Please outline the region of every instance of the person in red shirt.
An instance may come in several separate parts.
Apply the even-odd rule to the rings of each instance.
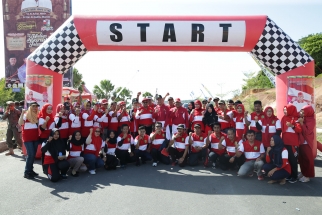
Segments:
[[[42,108],[38,116],[39,120],[39,139],[41,143],[47,140],[50,134],[52,129],[55,128],[55,124],[52,105],[47,103]]]
[[[236,112],[235,110],[233,116],[234,123],[235,121],[235,125],[236,135],[237,141],[241,141],[240,140],[245,138],[245,135],[247,131],[247,126],[246,126],[244,117],[245,115],[245,110],[243,105],[242,104],[238,104],[236,108]]]
[[[69,138],[67,142],[67,149],[69,152],[69,156],[68,154],[67,161],[69,162],[71,169],[72,169],[71,174],[73,177],[78,177],[79,172],[83,172],[87,171],[87,168],[85,164],[83,164],[84,159],[81,155],[84,150],[84,140],[82,139],[80,131],[78,130],[79,131],[74,131],[74,133],[73,134],[69,136]]]
[[[172,166],[174,166],[176,165],[176,161],[178,158],[178,163],[180,167],[184,167],[187,163],[188,152],[189,148],[189,136],[184,131],[185,125],[183,124],[179,124],[177,127],[177,133],[174,133],[172,139],[171,139],[167,148],[168,153],[169,152],[172,162]],[[171,146],[174,145],[174,147]]]
[[[210,144],[209,163],[212,167],[214,169],[216,168],[216,164],[217,160],[221,155],[225,154],[225,149],[224,147],[220,149],[219,148],[219,143],[221,138],[226,136],[226,134],[222,132],[221,131],[221,126],[219,122],[216,122],[213,124],[213,128],[214,132],[209,131],[208,134],[208,136],[206,142],[208,146]]]
[[[238,150],[239,145],[244,141],[242,140],[241,139],[238,143],[238,139],[237,139],[233,128],[229,128],[227,133],[227,137],[222,136],[218,145],[218,149],[222,150],[224,149],[227,153],[224,154],[219,157],[219,161],[220,167],[223,171],[228,169],[233,170],[237,165],[237,169],[238,168],[244,164],[245,160],[245,156],[241,155],[240,157],[236,157],[236,154]]]
[[[226,108],[230,111],[231,111],[235,110],[234,105],[235,104],[233,100],[231,99],[228,100],[228,106],[227,104],[228,107]]]
[[[271,137],[270,142],[270,147],[267,148],[266,155],[266,163],[263,165],[262,170],[264,174],[265,175],[269,177],[270,179],[269,183],[271,184],[280,181],[280,185],[284,185],[286,180],[285,179],[290,176],[291,172],[291,168],[289,163],[288,160],[288,151],[284,148],[284,144],[283,141],[280,136],[276,135],[275,135]]]
[[[241,166],[238,172],[238,176],[244,176],[249,175],[251,178],[253,175],[253,171],[256,171],[258,178],[258,180],[264,180],[263,174],[261,170],[262,167],[264,163],[263,161],[265,154],[265,150],[263,145],[260,141],[256,140],[255,139],[255,131],[251,130],[248,130],[246,134],[247,140],[245,141],[240,144],[235,156],[239,157],[244,153],[246,159],[245,163]]]
[[[177,126],[180,124],[184,124],[186,129],[187,128],[189,127],[189,119],[187,109],[183,107],[182,106],[181,100],[178,97],[175,101],[175,107],[170,109],[168,117],[169,118],[168,121],[172,121],[172,133],[176,133],[177,131]]]
[[[231,112],[228,110],[224,100],[220,100],[219,103],[219,110],[217,111],[218,117],[218,122],[220,122],[222,131],[223,133],[227,134],[227,129],[231,127],[231,123],[230,122],[232,119],[232,112]]]
[[[250,130],[254,130],[256,135],[256,140],[261,141],[262,141],[262,132],[256,128],[256,120],[259,120],[265,118],[264,114],[262,110],[262,102],[258,100],[257,100],[255,101],[254,102],[254,109],[255,111],[248,116],[248,111],[245,111],[245,121],[247,126],[250,126]]]
[[[189,117],[189,121],[191,124],[191,130],[193,130],[195,124],[199,124],[201,127],[201,131],[204,131],[204,124],[202,120],[203,120],[204,112],[208,110],[206,110],[202,108],[201,103],[199,100],[196,100],[195,103],[195,109],[193,110],[192,111]]]
[[[104,118],[102,122],[100,124],[101,127],[103,132],[103,139],[104,141],[107,137],[108,130],[108,126],[110,118],[109,114],[106,114],[106,118]],[[106,112],[107,109],[108,111],[108,100],[106,99],[102,99],[101,102],[101,106],[102,112]]]
[[[207,167],[208,165],[208,145],[206,139],[207,141],[207,135],[201,131],[201,125],[199,124],[195,124],[194,127],[194,133],[190,132],[189,135],[189,143],[191,148],[191,152],[189,155],[189,162],[188,162],[190,166],[194,166],[198,165],[199,158],[200,159],[201,159],[204,166]]]
[[[169,110],[170,110],[168,106],[164,105],[164,101],[162,96],[160,94],[157,98],[158,105],[154,108],[153,118],[154,118],[156,122],[160,122],[162,124],[162,128],[164,132],[166,130],[167,122],[166,122]]]
[[[291,183],[293,183],[297,182],[298,172],[298,161],[297,159],[299,143],[299,135],[302,131],[301,125],[299,124],[298,119],[298,114],[297,110],[295,106],[291,104],[288,104],[288,105],[284,107],[284,115],[282,119],[281,118],[282,135],[282,139],[286,148],[288,152],[288,159],[291,166],[291,176],[285,179]]]
[[[218,103],[220,99],[217,97],[216,97],[213,99],[214,105],[215,103],[214,108],[216,112],[219,110],[219,103]]]
[[[218,122],[218,118],[217,113],[214,108],[212,104],[208,104],[204,114],[202,118],[202,121],[205,127],[205,129],[204,133],[208,134],[208,131],[212,131],[213,124]]]
[[[130,128],[131,123],[130,121],[130,117],[126,109],[126,102],[122,101],[119,102],[120,109],[117,113],[117,118],[119,122],[119,126],[118,131],[122,130],[121,129],[120,126],[124,124],[127,124]]]
[[[174,102],[174,101],[173,97],[169,97],[168,100],[168,104],[167,106],[169,109],[167,120],[166,133],[166,137],[169,141],[171,138],[173,133],[172,130],[172,121],[170,117],[169,119],[170,109],[171,109],[175,107]],[[166,98],[169,94],[168,92],[165,97]]]
[[[134,140],[135,151],[134,153],[136,161],[136,166],[140,166],[141,164],[140,159],[141,157],[142,164],[145,164],[147,160],[152,160],[152,156],[150,154],[150,150],[148,149],[148,145],[151,143],[149,135],[146,134],[145,126],[140,126],[139,129],[139,134]]]
[[[205,110],[208,103],[207,99],[204,99],[202,102],[202,106],[199,108],[203,108],[201,109]]]
[[[112,102],[110,107],[109,114],[109,120],[110,118],[109,122],[108,127],[110,131],[112,131],[110,130],[117,132],[115,133],[119,133],[118,131],[118,127],[119,123],[117,117],[117,106],[116,102]]]
[[[131,120],[130,130],[132,137],[135,138],[138,134],[138,121],[135,116],[136,116],[137,111],[139,107],[138,106],[138,99],[134,98],[132,101],[132,108],[133,109],[129,110],[130,122]]]
[[[139,108],[139,109],[136,114],[136,119],[140,120],[139,121],[139,127],[141,126],[145,126],[147,136],[148,134],[149,136],[152,132],[153,118],[153,110],[152,108],[148,106],[148,100],[150,99],[145,98],[142,100],[143,106],[144,107]]]
[[[90,128],[92,128],[94,123],[93,120],[96,113],[97,107],[98,106],[94,105],[93,111],[91,107],[91,102],[88,100],[87,100],[85,108],[82,112],[81,115],[81,121],[82,123],[81,128],[81,132],[82,138],[86,140],[90,132]]]
[[[167,165],[171,164],[170,163],[170,157],[168,156],[166,156],[161,153],[161,149],[164,147],[166,147],[166,138],[165,133],[166,132],[162,131],[162,123],[158,122],[156,122],[155,127],[156,128],[155,132],[151,133],[150,137],[151,145],[150,143],[149,148],[152,158],[153,158],[153,162],[152,166],[156,168],[157,164],[159,161]]]
[[[54,119],[56,126],[59,130],[59,137],[66,145],[69,135],[69,116],[68,111],[70,110],[65,108],[68,108],[62,104],[58,104],[56,108],[56,115]]]

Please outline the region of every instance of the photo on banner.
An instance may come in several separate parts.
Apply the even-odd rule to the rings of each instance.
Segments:
[[[71,11],[71,0],[2,0],[3,12],[4,39],[5,51],[4,58],[5,65],[4,65],[6,85],[7,88],[20,88],[25,86],[26,80],[26,58],[36,49],[54,32],[70,17]]]
[[[296,106],[298,113],[304,106],[308,105],[312,105],[312,106],[315,111],[314,94],[314,76],[289,76],[288,79],[287,101],[287,104],[292,104]]]
[[[25,93],[26,91],[25,104],[27,105],[33,102],[37,102],[40,106],[41,107],[45,104],[47,103],[52,104],[53,100],[53,76],[49,75],[27,75],[26,80]]]

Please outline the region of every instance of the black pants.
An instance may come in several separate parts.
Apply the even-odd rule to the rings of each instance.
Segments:
[[[298,147],[295,148],[296,152],[294,154],[293,149],[294,146],[289,145],[285,145],[286,150],[287,148],[288,154],[288,160],[290,164],[291,168],[291,177],[297,179],[298,175],[298,164],[297,160],[298,154]],[[295,155],[296,153],[296,157]]]
[[[214,152],[210,152],[208,158],[209,156],[209,160],[208,165],[211,166],[215,166],[212,164],[216,164],[217,160],[220,156],[220,155]]]
[[[153,157],[153,162],[157,162],[159,161],[164,164],[169,165],[170,163],[170,157],[167,157],[161,154],[162,153],[158,150],[153,148],[150,153],[151,153],[152,159]]]
[[[272,180],[276,180],[275,181],[284,179],[290,176],[290,175],[285,169],[281,169],[276,171],[275,171],[271,177],[268,177]],[[270,163],[267,163],[263,165],[262,169],[265,173],[264,174],[266,177],[269,172],[270,171],[276,167],[274,164]]]
[[[232,163],[229,162],[230,158],[232,157],[227,154],[226,154],[219,156],[219,166],[222,170],[233,169],[234,169],[237,164],[238,167],[242,166],[245,161],[245,159],[244,155],[242,155],[239,157],[235,157],[234,162]]]
[[[106,160],[104,166],[105,169],[108,170],[115,170],[117,166],[119,161],[118,160],[114,155],[111,155],[107,154],[106,156]]]
[[[185,151],[179,151],[176,149],[172,147],[171,146],[168,150],[170,156],[172,160],[173,163],[174,161],[175,163],[176,159],[179,159],[183,156],[184,152]],[[179,166],[182,167],[186,166],[187,162],[187,155],[182,163],[179,163]]]
[[[44,172],[47,176],[52,182],[56,182],[60,179],[60,175],[66,175],[67,172],[70,166],[69,162],[65,160],[64,160],[51,164],[47,164],[43,165]]]
[[[192,153],[189,154],[189,162],[188,162],[190,166],[194,166],[198,165],[200,159],[201,160],[202,160],[205,165],[206,160],[207,162],[208,160],[207,149],[203,149],[198,152]]]
[[[135,156],[136,164],[140,164],[140,156],[142,161],[144,163],[146,162],[144,161],[151,160],[152,160],[152,156],[147,151],[143,151],[138,149],[136,149],[134,155],[135,153]]]
[[[129,152],[126,150],[121,150],[117,149],[115,152],[116,156],[120,161],[120,164],[123,165],[127,165],[127,163],[130,163],[135,161],[135,156],[133,156],[131,157]]]

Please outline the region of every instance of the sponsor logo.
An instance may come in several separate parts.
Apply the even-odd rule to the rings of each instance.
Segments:
[[[29,21],[25,22],[17,22],[16,25],[17,31],[30,30],[35,30],[37,26],[36,27],[36,22],[34,21]]]

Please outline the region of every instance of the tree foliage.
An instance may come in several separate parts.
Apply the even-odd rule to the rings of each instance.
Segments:
[[[74,88],[81,92],[81,94],[83,90],[82,88],[82,84],[84,84],[86,83],[82,81],[83,77],[81,73],[75,68],[73,70],[73,88]]]
[[[148,97],[149,96],[153,97],[153,95],[149,92],[145,92],[141,95],[144,97]]]
[[[113,97],[112,100],[117,102],[120,101],[126,101],[127,99],[132,97],[132,91],[130,91],[130,90],[126,88],[118,87],[118,89],[117,87],[113,93]]]
[[[244,74],[246,78],[242,80],[246,83],[242,86],[242,88],[243,91],[250,89],[259,89],[274,88],[274,86],[267,77],[262,71],[259,71],[257,75],[256,76],[254,72],[244,72]]]
[[[0,81],[0,106],[5,106],[7,101],[19,101],[24,100],[25,94],[25,89],[23,88],[20,89],[20,92],[14,92],[13,93],[12,88],[6,88],[5,85],[5,78],[1,78]]]
[[[315,76],[317,76],[320,74],[322,74],[322,33],[319,33],[315,34],[311,34],[305,37],[301,38],[298,42],[299,44],[308,54],[312,56],[315,61]]]
[[[104,79],[106,80],[101,80],[99,85],[95,85],[94,88],[93,92],[97,97],[99,99],[104,99],[102,98],[109,99],[113,96],[113,91],[115,87],[111,82],[112,81],[108,80]]]

